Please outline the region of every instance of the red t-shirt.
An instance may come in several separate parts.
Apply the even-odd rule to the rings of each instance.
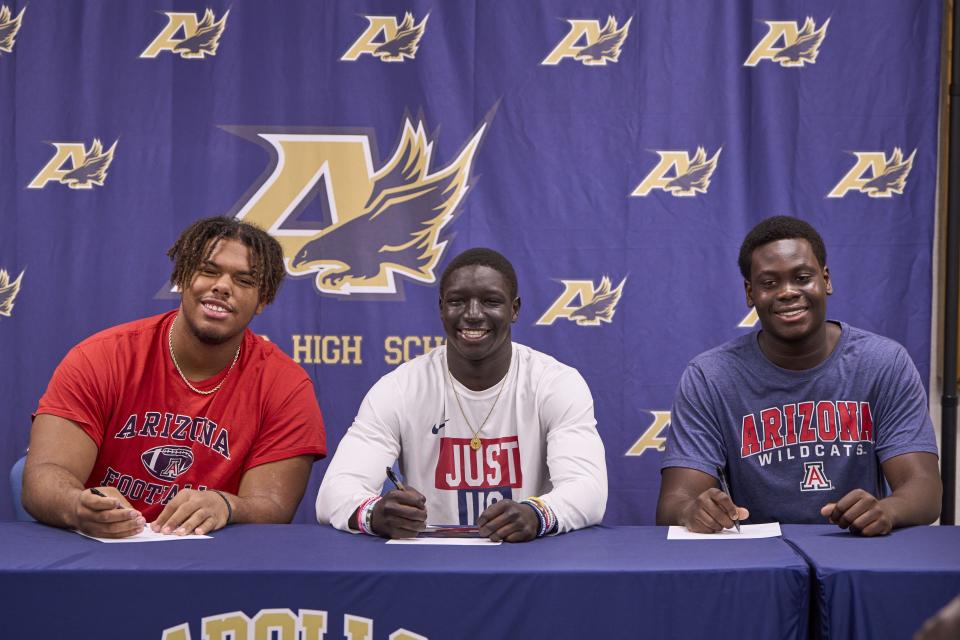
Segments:
[[[303,369],[275,346],[246,329],[238,361],[217,392],[204,396],[189,389],[177,372],[169,351],[168,336],[176,311],[116,326],[86,339],[71,350],[57,368],[35,413],[59,416],[77,423],[100,449],[86,486],[115,486],[150,522],[181,489],[215,488],[236,494],[243,474],[254,466],[302,455],[324,456],[326,451],[324,426],[311,381]],[[200,390],[212,389],[224,376],[220,373],[207,380],[192,384]]]

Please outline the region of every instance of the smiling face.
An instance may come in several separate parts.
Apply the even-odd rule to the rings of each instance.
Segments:
[[[520,299],[511,297],[509,282],[499,271],[484,265],[468,265],[455,270],[444,281],[440,297],[440,315],[447,337],[448,351],[448,362],[454,375],[459,367],[469,364],[478,364],[489,361],[501,364],[505,360],[509,364],[511,349],[511,325],[517,318],[520,306]]]
[[[760,246],[752,252],[750,278],[745,284],[747,304],[756,308],[763,330],[761,340],[772,341],[789,350],[809,349],[811,342],[825,341],[826,296],[833,293],[828,267],[820,265],[807,239],[794,238],[774,241]]]
[[[197,339],[206,344],[217,345],[239,338],[254,316],[262,311],[264,305],[261,301],[256,277],[251,268],[249,248],[238,240],[225,238],[217,241],[208,258],[200,263],[189,284],[182,292],[181,307],[183,316],[190,331]]]

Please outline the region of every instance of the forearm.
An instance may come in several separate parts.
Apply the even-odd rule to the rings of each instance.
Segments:
[[[322,524],[329,524],[340,530],[356,532],[356,510],[366,499],[380,495],[385,478],[384,469],[393,465],[397,458],[398,445],[385,441],[385,436],[377,433],[371,428],[356,422],[341,441],[324,477],[318,492],[315,506],[318,522]]]
[[[931,479],[922,479],[918,478],[899,487],[889,496],[879,501],[882,506],[889,509],[893,517],[893,528],[899,528],[909,526],[931,524],[940,516],[942,485],[939,478]]]
[[[686,525],[684,515],[688,510],[691,504],[697,497],[685,491],[672,491],[668,493],[661,492],[656,509],[656,525],[661,526],[665,526]]]
[[[30,464],[25,468],[22,499],[25,508],[36,520],[55,526],[77,528],[77,515],[76,511],[79,493],[84,490],[84,484],[68,470],[54,463]]]
[[[353,511],[348,518],[347,523],[348,530],[352,532],[359,532],[358,519],[359,515],[360,507],[359,507]]]
[[[228,524],[250,523],[265,524],[285,524],[291,522],[296,511],[299,500],[289,503],[284,503],[276,497],[264,495],[256,495],[243,497],[220,491],[229,503],[231,512]]]
[[[328,524],[340,530],[347,531],[356,531],[355,526],[356,511],[364,500],[366,492],[349,479],[339,476],[331,463],[327,470],[318,492],[315,507],[317,519],[320,524]],[[379,495],[369,491],[369,496]]]
[[[930,524],[939,516],[942,492],[942,484],[936,455],[924,452],[915,452],[895,456],[882,463],[882,471],[892,490],[891,495],[877,502],[888,515],[893,528],[916,525]]]
[[[660,492],[656,512],[656,525],[685,526],[689,528],[706,528],[712,530],[717,520],[717,501],[726,502],[723,506],[731,517],[733,505],[729,503],[729,497],[717,490],[717,495],[711,497],[708,493],[716,488],[716,478],[698,469],[684,467],[665,467],[661,473]],[[726,524],[721,514],[721,524]],[[746,514],[739,516],[746,518]]]
[[[362,504],[369,498],[380,495],[379,491],[363,487],[345,478],[335,478],[330,476],[330,469],[325,477],[319,491],[315,507],[319,524],[328,524],[342,531],[358,532],[357,523],[357,512]]]
[[[577,383],[563,397],[572,399],[569,404],[560,404],[564,409],[553,415],[558,401],[543,409],[544,419],[553,423],[549,430],[546,443],[547,453],[546,459],[548,475],[552,488],[550,492],[539,496],[555,515],[557,520],[557,532],[561,533],[597,524],[601,521],[605,512],[608,493],[608,483],[604,447],[596,428],[589,391],[578,376],[572,381]]]
[[[557,531],[561,533],[597,524],[602,520],[605,510],[608,492],[605,468],[601,465],[600,469],[590,466],[590,473],[564,481],[557,481],[552,492],[539,496],[547,504],[557,517],[558,524]]]

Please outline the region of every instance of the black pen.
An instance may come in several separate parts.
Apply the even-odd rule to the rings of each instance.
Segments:
[[[729,496],[732,501],[732,496],[729,489],[724,472],[722,467],[718,466],[716,468],[718,474],[721,487],[721,490]],[[738,533],[742,532],[741,531],[740,523],[738,517],[734,517],[734,525]]]
[[[96,488],[90,488],[91,493],[92,493],[97,496],[106,498],[108,497]],[[122,509],[123,507],[119,504],[114,508],[117,509]]]
[[[387,476],[397,489],[401,491],[405,491],[405,487],[395,473],[391,467],[386,467],[386,472]]]

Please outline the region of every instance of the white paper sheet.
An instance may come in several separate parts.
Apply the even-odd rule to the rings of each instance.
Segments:
[[[194,540],[199,539],[213,539],[208,535],[199,535],[193,534],[180,536],[169,534],[164,534],[153,532],[149,527],[145,527],[143,531],[136,535],[123,538],[102,538],[89,535],[75,529],[74,532],[91,539],[106,543],[130,543],[145,542],[168,541]]]
[[[494,542],[487,538],[450,538],[433,537],[429,538],[390,539],[385,544],[420,545],[449,546],[493,546],[500,545],[502,541]]]
[[[748,525],[742,525],[739,534],[735,528],[725,529],[719,533],[711,534],[694,533],[682,526],[669,526],[667,540],[721,540],[748,539],[778,537],[782,535],[779,522]]]

